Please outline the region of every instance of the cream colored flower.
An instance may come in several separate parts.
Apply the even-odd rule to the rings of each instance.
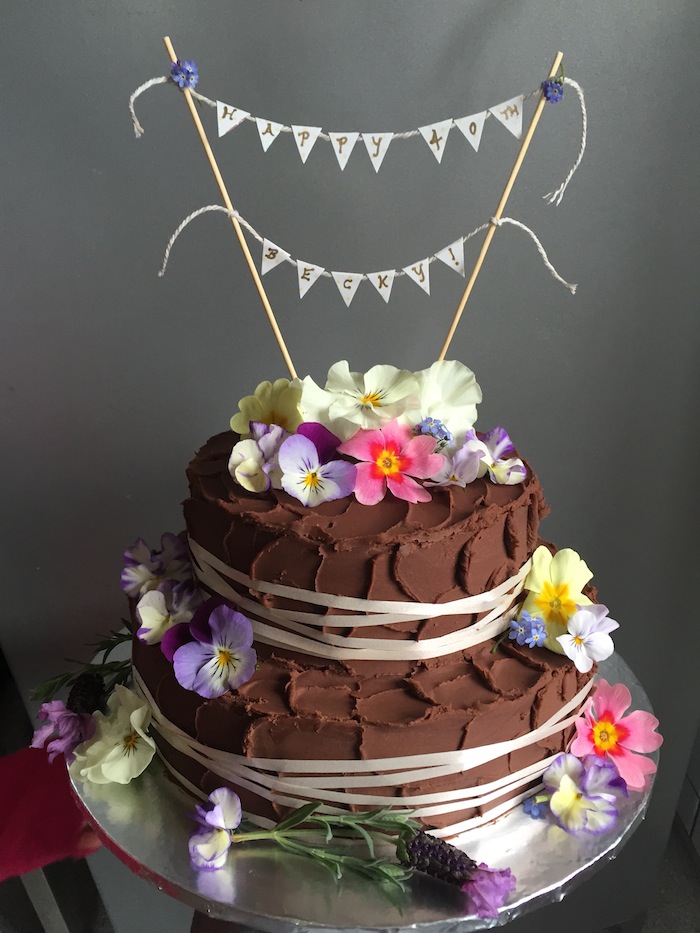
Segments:
[[[250,437],[249,422],[258,422],[268,425],[277,424],[289,432],[294,432],[301,422],[299,404],[302,394],[302,382],[298,379],[290,380],[281,378],[272,383],[265,381],[258,384],[254,395],[246,396],[239,401],[239,412],[231,418],[231,428],[243,438]]]
[[[388,365],[376,365],[364,374],[350,372],[348,361],[341,361],[330,367],[325,389],[321,389],[309,375],[304,379],[301,409],[305,421],[321,422],[342,440],[348,440],[360,429],[376,429],[403,414],[407,407],[415,407],[417,403],[417,382],[414,373]]]
[[[100,784],[113,783],[126,784],[146,770],[155,753],[155,742],[147,733],[152,711],[139,696],[124,686],[117,685],[109,700],[109,716],[98,712],[94,713],[96,728],[94,737],[75,748],[75,759],[70,768],[71,777],[80,781]]]
[[[589,568],[576,552],[571,549],[562,549],[553,556],[547,547],[539,546],[533,554],[531,567],[523,586],[528,592],[522,608],[532,616],[541,618],[546,626],[547,638],[543,645],[556,653],[563,654],[563,649],[558,637],[566,634],[568,621],[581,606],[591,605],[591,600],[581,592],[593,575]]]
[[[462,435],[473,426],[477,417],[477,405],[482,399],[482,394],[473,372],[459,361],[447,361],[443,360],[434,362],[428,369],[416,373],[417,387],[417,406],[406,411],[400,421],[414,426],[426,418],[433,417],[440,420],[450,432],[455,440],[463,441]]]

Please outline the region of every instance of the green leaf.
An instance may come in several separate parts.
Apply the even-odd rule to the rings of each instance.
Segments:
[[[320,806],[320,802],[311,802],[296,809],[291,812],[279,822],[274,828],[276,832],[285,832],[307,821],[312,814],[316,812]]]

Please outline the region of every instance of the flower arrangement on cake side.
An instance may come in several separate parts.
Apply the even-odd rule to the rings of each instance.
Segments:
[[[378,365],[364,374],[352,373],[346,361],[332,366],[324,389],[311,379],[260,383],[254,394],[244,397],[230,423],[234,433],[227,471],[249,496],[264,496],[274,489],[312,510],[338,498],[351,496],[368,509],[389,495],[411,504],[428,502],[438,486],[466,486],[479,480],[503,486],[525,482],[527,470],[502,426],[481,435],[473,427],[481,392],[472,371],[458,362],[439,362],[419,373]],[[189,851],[193,868],[214,871],[224,865],[231,846],[262,838],[320,861],[338,877],[349,868],[380,881],[402,885],[412,870],[424,871],[462,887],[471,913],[494,918],[517,883],[508,869],[493,870],[422,830],[406,811],[382,807],[355,813],[305,802],[268,828],[247,823],[238,794],[222,785],[197,807]],[[210,700],[238,690],[258,669],[253,624],[237,604],[200,588],[184,538],[166,532],[155,550],[139,538],[125,553],[120,586],[132,602],[135,638],[145,646],[159,646],[181,688]],[[115,631],[94,646],[103,656],[76,673],[53,678],[36,696],[43,701],[33,745],[47,748],[51,758],[64,754],[73,780],[97,784],[128,783],[144,772],[156,753],[151,706],[132,674],[131,662],[109,660],[113,649],[133,635]],[[642,710],[625,715],[632,701],[626,686],[599,680],[575,721],[576,735],[568,750],[549,762],[533,795],[525,796],[523,807],[533,818],[549,818],[566,832],[599,834],[609,831],[618,818],[620,797],[643,789],[657,765],[645,755],[659,748],[658,720]],[[507,640],[532,651],[566,655],[583,675],[615,650],[610,635],[619,625],[585,593],[593,574],[575,551],[539,545],[523,570],[522,593],[505,616],[492,650]],[[361,837],[367,848],[363,859],[334,844],[336,838]],[[380,859],[374,851],[377,839],[395,844],[396,860]],[[61,689],[71,688],[66,704],[54,698]]]

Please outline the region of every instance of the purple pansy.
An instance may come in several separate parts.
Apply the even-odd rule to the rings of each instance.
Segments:
[[[176,648],[173,654],[173,665],[176,678],[183,687],[209,699],[220,696],[246,682],[253,675],[256,665],[256,653],[252,647],[253,635],[251,623],[244,615],[225,604],[216,605],[204,622],[201,613],[197,613],[188,628],[188,634],[194,639]],[[184,625],[172,628],[173,639],[182,637]],[[172,648],[173,643],[169,641],[164,653]]]
[[[198,68],[194,61],[190,60],[181,61],[171,62],[171,76],[173,81],[181,88],[187,87],[191,88],[195,87],[198,81]]]
[[[486,451],[485,446],[474,435],[473,439],[468,436],[467,442],[455,451],[445,450],[441,451],[445,459],[443,468],[426,485],[446,486],[455,485],[464,487],[475,480],[479,476],[482,465],[482,457]],[[470,434],[474,434],[473,430]]]
[[[561,753],[543,773],[543,783],[550,796],[549,805],[552,815],[561,828],[574,835],[580,832],[597,835],[607,832],[615,823],[619,814],[616,804],[618,793],[626,794],[626,785],[622,782],[616,766],[610,761],[601,762],[605,767],[599,766],[594,755],[587,756],[582,760],[568,753]]]
[[[133,545],[124,552],[124,568],[121,574],[121,587],[128,596],[136,598],[157,587],[163,580],[168,579],[180,582],[189,582],[192,578],[192,570],[186,545],[179,537],[171,533],[164,533],[161,538],[161,550],[151,550],[143,539],[139,538]]]
[[[290,434],[279,425],[251,421],[249,425],[250,437],[238,441],[234,446],[229,460],[228,469],[233,478],[249,492],[263,492],[271,487],[280,488],[281,473],[278,464],[278,455],[281,444]]]
[[[69,765],[74,759],[73,751],[76,747],[94,735],[96,722],[90,714],[76,713],[66,708],[62,701],[55,700],[43,704],[37,714],[39,719],[46,724],[34,731],[31,747],[36,748],[46,747],[50,763],[60,754],[64,754]]]
[[[242,810],[239,796],[225,786],[213,791],[209,796],[208,805],[196,806],[195,820],[203,827],[194,832],[189,839],[189,850],[192,867],[201,870],[216,870],[224,865],[231,842],[231,834],[240,824],[242,817]]]
[[[476,439],[484,445],[485,452],[482,458],[481,476],[487,472],[492,482],[503,485],[510,485],[523,482],[527,474],[523,461],[514,456],[516,450],[506,430],[502,426],[497,426],[490,431],[477,437],[474,431],[467,432],[467,440],[472,442]]]
[[[473,871],[471,878],[460,889],[468,895],[469,912],[475,914],[480,918],[497,918],[499,909],[516,886],[516,879],[509,869],[492,869],[482,862]]]
[[[279,449],[279,465],[282,472],[282,488],[290,495],[298,499],[306,506],[313,506],[350,495],[355,486],[357,470],[355,465],[345,460],[331,459],[341,441],[320,423],[307,423],[300,425],[298,433],[287,438]]]

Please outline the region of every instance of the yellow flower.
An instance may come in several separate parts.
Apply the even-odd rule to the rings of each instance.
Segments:
[[[589,568],[576,552],[570,549],[562,549],[553,556],[547,547],[539,546],[532,556],[532,566],[525,580],[524,587],[528,592],[522,608],[532,616],[542,618],[548,634],[544,646],[557,653],[563,654],[563,648],[556,638],[567,633],[567,623],[578,607],[591,604],[591,600],[581,592],[593,575]]]
[[[238,401],[239,412],[231,418],[231,428],[244,438],[250,437],[249,425],[251,421],[260,422],[267,425],[276,424],[292,434],[302,421],[299,409],[302,387],[300,380],[280,378],[273,383],[266,381],[258,384],[254,395],[247,396]]]

